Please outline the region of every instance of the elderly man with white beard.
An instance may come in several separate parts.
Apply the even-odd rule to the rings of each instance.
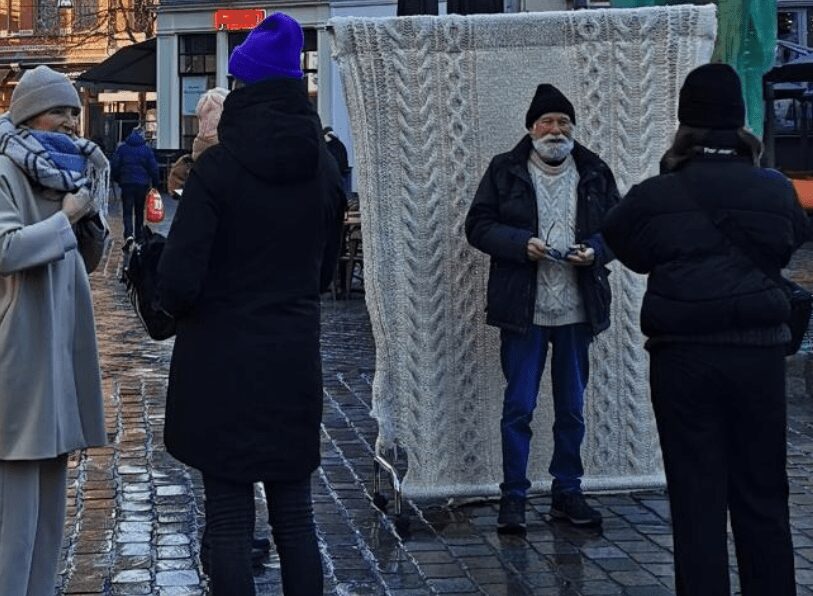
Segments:
[[[549,343],[552,347],[553,428],[554,450],[549,470],[553,478],[550,516],[581,526],[601,525],[601,514],[589,505],[581,491],[584,391],[588,380],[589,348],[593,338],[610,326],[610,293],[607,264],[613,257],[599,232],[607,213],[620,199],[611,169],[595,154],[575,141],[576,119],[572,104],[555,86],[540,84],[524,120],[528,133],[512,151],[494,156],[479,186],[466,219],[466,236],[471,245],[491,256],[487,298],[487,323],[501,329],[501,366],[507,382],[501,422],[503,465],[498,532],[519,534],[525,531],[525,499],[531,484],[527,476],[532,420]]]

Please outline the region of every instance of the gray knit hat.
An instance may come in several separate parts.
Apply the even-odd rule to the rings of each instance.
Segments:
[[[82,105],[78,93],[66,75],[57,72],[46,66],[42,65],[32,70],[26,70],[12,94],[9,112],[12,123],[18,126],[33,117],[53,108],[66,106],[81,109]]]

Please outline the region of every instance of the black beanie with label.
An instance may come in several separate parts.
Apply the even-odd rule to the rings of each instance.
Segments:
[[[533,125],[535,121],[545,114],[552,113],[563,113],[568,115],[573,123],[576,124],[575,112],[573,104],[569,101],[565,95],[554,86],[549,84],[540,84],[537,88],[535,95],[527,112],[525,122],[526,129],[530,129]]]
[[[689,73],[680,91],[678,117],[679,123],[690,127],[710,129],[737,129],[745,126],[746,111],[740,78],[734,69],[729,65],[720,63],[702,65]]]

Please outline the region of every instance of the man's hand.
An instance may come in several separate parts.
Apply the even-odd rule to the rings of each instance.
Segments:
[[[527,243],[527,256],[532,261],[538,261],[544,258],[547,252],[547,248],[545,244],[541,239],[532,236]]]
[[[593,248],[582,245],[573,245],[566,256],[567,262],[575,266],[584,267],[592,265],[595,260],[595,252]]]

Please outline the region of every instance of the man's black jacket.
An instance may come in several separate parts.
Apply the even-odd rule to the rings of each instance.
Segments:
[[[530,238],[539,236],[538,210],[535,190],[527,165],[533,145],[530,137],[526,136],[512,151],[494,156],[480,184],[467,216],[465,227],[467,239],[471,245],[491,256],[487,301],[487,323],[511,331],[524,332],[532,326],[537,288],[537,264],[527,257],[527,243]],[[611,294],[608,278],[610,272],[606,265],[614,257],[606,247],[600,232],[606,214],[620,199],[613,175],[609,167],[594,153],[577,143],[572,154],[579,173],[575,238],[577,243],[587,244],[595,250],[596,258],[592,266],[578,268],[579,288],[584,300],[586,312],[594,336],[609,327]]]
[[[750,247],[779,273],[808,234],[806,217],[787,178],[778,172],[753,166],[748,159],[734,155],[708,155],[695,157],[677,171],[651,178],[632,188],[618,207],[611,212],[603,229],[606,242],[624,265],[636,272],[649,274],[641,315],[642,331],[651,338],[706,336],[773,328],[789,320],[788,296],[753,264],[751,260],[729,242],[697,203],[706,205],[721,217],[731,218],[752,243]]]

